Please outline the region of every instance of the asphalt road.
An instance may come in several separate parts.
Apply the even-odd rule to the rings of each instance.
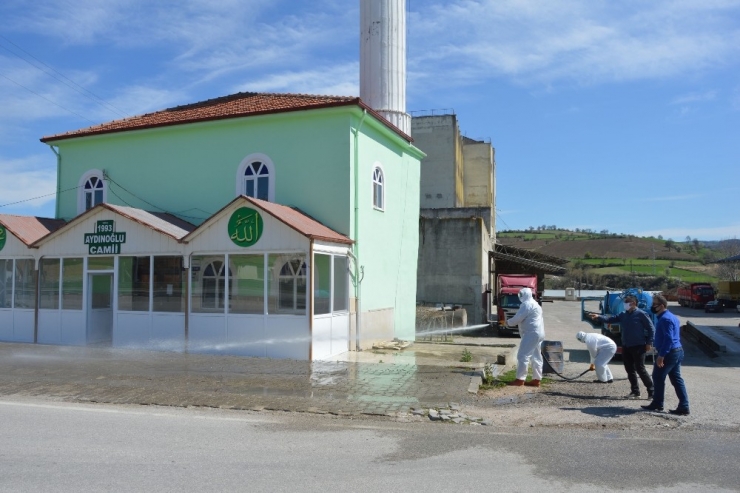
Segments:
[[[253,491],[523,491],[573,492],[614,491],[668,492],[699,491],[738,491],[736,459],[740,452],[740,439],[727,433],[657,432],[624,433],[571,429],[509,429],[446,425],[429,422],[405,423],[289,413],[253,413],[244,411],[77,404],[7,397],[0,400],[0,491]]]

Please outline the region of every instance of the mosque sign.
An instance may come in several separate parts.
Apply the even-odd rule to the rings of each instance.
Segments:
[[[104,255],[119,254],[121,249],[121,244],[126,243],[126,232],[115,232],[115,224],[113,220],[101,220],[96,222],[94,233],[84,233],[84,243],[89,246],[89,255]]]
[[[233,243],[241,247],[249,247],[255,244],[260,238],[264,229],[264,224],[261,216],[258,211],[247,207],[241,207],[232,213],[228,225],[228,234]]]
[[[4,247],[6,242],[7,234],[7,230],[1,224],[0,227],[0,252]]]

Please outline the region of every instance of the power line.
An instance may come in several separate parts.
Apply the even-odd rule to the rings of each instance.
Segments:
[[[109,110],[125,118],[129,115],[115,107],[87,89],[67,77],[63,74],[34,56],[4,36],[0,34],[0,37],[33,59],[40,64],[49,69],[52,73],[40,67],[7,47],[0,45],[0,47],[4,49],[27,63],[58,81],[64,84],[68,87],[98,104],[105,107]],[[61,77],[57,77],[54,73],[59,75]]]
[[[23,85],[10,78],[3,74],[0,74],[0,76],[21,87],[43,99],[52,104],[93,124],[96,124],[96,122],[85,117],[57,103]]]
[[[40,196],[22,200],[10,203],[0,205],[0,207],[4,207],[21,203],[31,201],[50,196],[55,195],[56,195],[56,192],[48,194],[47,194]],[[78,185],[77,187],[67,188],[69,189],[62,190],[58,193],[62,193],[80,188]]]

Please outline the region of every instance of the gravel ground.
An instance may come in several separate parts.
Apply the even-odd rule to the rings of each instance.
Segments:
[[[648,404],[645,388],[641,385],[643,400],[627,399],[630,389],[621,360],[615,359],[609,364],[616,381],[612,384],[592,383],[596,376],[591,371],[576,381],[565,381],[554,375],[551,382],[538,389],[523,387],[507,387],[482,391],[463,405],[464,412],[491,420],[494,426],[545,427],[571,427],[634,430],[666,428],[739,432],[740,428],[740,354],[731,353],[712,358],[690,341],[684,341],[686,357],[682,366],[682,374],[686,382],[691,405],[691,415],[684,417],[670,415],[667,410],[677,407],[677,399],[670,382],[666,381],[665,413],[643,411],[639,406]],[[576,376],[587,368],[588,356],[585,346],[574,338],[577,331],[586,330],[587,324],[580,321],[580,303],[556,302],[543,304],[547,339],[563,341],[566,376]],[[712,323],[720,323],[728,328],[737,327],[739,318],[730,316],[719,319],[710,319]],[[695,323],[706,324],[700,313],[687,313]],[[688,318],[677,305],[674,311],[684,324]]]

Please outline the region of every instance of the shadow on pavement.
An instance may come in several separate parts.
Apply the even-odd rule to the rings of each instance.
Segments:
[[[645,412],[640,410],[630,408],[622,407],[601,406],[599,407],[575,408],[564,407],[559,409],[566,411],[577,411],[582,413],[599,417],[614,418],[633,415],[639,412]]]

